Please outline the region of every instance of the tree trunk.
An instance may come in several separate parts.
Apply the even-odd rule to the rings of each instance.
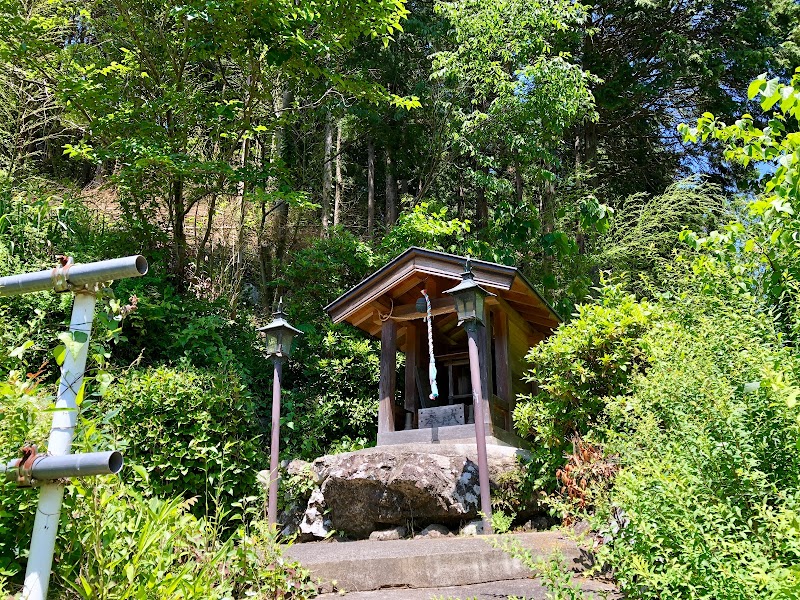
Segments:
[[[183,179],[177,176],[172,182],[173,228],[173,235],[175,266],[175,275],[177,279],[177,287],[182,290],[186,288],[186,241],[184,225],[184,192]]]
[[[335,227],[340,224],[341,220],[343,185],[341,150],[342,134],[341,121],[337,123],[335,170],[335,189],[334,206],[333,223]]]
[[[486,200],[485,189],[482,184],[478,181],[476,192],[476,225],[479,230],[484,228],[488,223],[488,205]],[[489,173],[485,167],[478,167],[478,169],[483,175]]]
[[[244,229],[247,211],[246,192],[246,182],[243,180],[237,183],[237,202],[239,206],[239,218],[236,244],[238,253],[244,244]],[[246,138],[242,143],[242,148],[241,152],[240,165],[244,171],[246,169],[250,145],[250,138]]]
[[[367,206],[367,235],[370,240],[374,239],[375,219],[375,150],[374,143],[371,138],[368,143],[368,168],[367,185],[368,189]]]
[[[324,155],[322,185],[322,224],[321,237],[327,237],[329,232],[330,224],[330,202],[332,179],[332,158],[333,130],[332,117],[330,111],[326,115],[324,135]]]
[[[457,211],[458,219],[463,221],[465,214],[465,193],[463,183],[463,175],[459,170],[459,177],[457,193]]]
[[[386,209],[385,220],[387,227],[393,225],[397,219],[397,185],[394,170],[393,158],[391,149],[387,146],[385,156],[385,187],[386,191],[385,195],[386,205]]]
[[[523,199],[524,182],[521,167],[518,163],[514,166],[515,179],[514,183],[515,187],[515,195],[518,206],[521,206]]]
[[[275,241],[274,259],[272,266],[272,276],[277,279],[280,275],[282,270],[282,265],[287,247],[289,207],[287,203],[283,202],[274,211],[273,232],[272,237]],[[292,131],[290,124],[286,124],[275,138],[275,157],[281,156],[287,172],[292,168],[294,157],[291,135]],[[294,97],[292,91],[288,90],[284,92],[279,116],[283,114],[292,104]],[[276,289],[276,296],[280,292]]]

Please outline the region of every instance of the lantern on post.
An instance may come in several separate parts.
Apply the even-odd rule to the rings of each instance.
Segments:
[[[465,265],[465,270],[462,274],[462,281],[454,287],[443,292],[452,296],[455,302],[459,325],[463,324],[466,328],[483,324],[485,299],[496,294],[487,291],[474,281],[471,264],[471,260],[467,258]]]
[[[292,350],[292,344],[296,335],[303,333],[289,324],[285,317],[283,310],[283,302],[281,297],[278,304],[278,308],[273,314],[273,319],[267,326],[257,329],[265,336],[267,356],[271,358],[289,358]]]
[[[273,393],[271,423],[271,437],[269,493],[268,500],[268,521],[270,526],[277,524],[277,498],[279,475],[279,442],[282,363],[290,357],[294,338],[302,332],[289,324],[283,311],[283,301],[281,297],[277,310],[273,314],[273,319],[267,326],[257,329],[265,336],[267,356],[272,359],[274,367]]]
[[[481,506],[483,517],[483,533],[491,533],[491,508],[487,453],[485,436],[484,403],[480,373],[480,359],[478,337],[478,327],[483,325],[485,298],[495,295],[483,288],[474,281],[470,260],[468,256],[462,276],[462,282],[445,292],[454,298],[459,324],[463,324],[468,336],[468,345],[476,438]]]

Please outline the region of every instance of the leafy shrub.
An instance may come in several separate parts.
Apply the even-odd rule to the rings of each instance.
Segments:
[[[597,259],[600,264],[616,273],[626,273],[633,289],[645,293],[648,284],[641,277],[661,272],[663,263],[673,261],[677,238],[682,231],[704,232],[716,226],[725,212],[727,201],[719,187],[693,176],[673,184],[658,196],[641,193],[628,197],[618,206],[608,234],[602,240]]]
[[[747,204],[747,214],[721,230],[702,237],[688,231],[683,238],[693,246],[707,250],[728,263],[736,272],[735,281],[756,290],[766,298],[785,332],[798,339],[796,308],[800,303],[800,222],[796,205],[800,197],[800,158],[797,129],[800,122],[800,67],[796,67],[790,82],[783,83],[776,77],[769,80],[765,72],[750,84],[747,93],[750,100],[759,102],[766,116],[756,122],[751,114],[744,114],[730,125],[707,112],[697,119],[695,128],[682,123],[678,128],[686,142],[707,142],[709,137],[721,144],[725,161],[746,167],[750,164],[763,178],[763,192]]]
[[[525,359],[531,365],[526,379],[539,387],[539,393],[519,397],[514,413],[515,427],[520,434],[534,440],[534,469],[538,468],[539,476],[538,487],[552,488],[555,484],[554,473],[563,462],[563,454],[569,450],[573,434],[585,435],[598,425],[607,397],[629,392],[632,377],[646,369],[649,359],[640,338],[659,317],[660,308],[646,300],[637,300],[632,294],[625,292],[621,282],[600,288],[598,299],[579,307],[573,320],[559,328],[547,341],[532,348]]]
[[[19,456],[19,449],[27,441],[35,443],[42,449],[47,437],[49,415],[43,411],[51,400],[45,387],[26,377],[18,371],[12,371],[6,381],[0,382],[0,461],[5,462]],[[4,476],[0,481],[0,590],[3,578],[16,576],[21,571],[21,557],[28,549],[35,511],[36,495],[29,490],[16,488],[16,483],[6,482]]]
[[[194,366],[214,369],[221,367],[236,370],[249,382],[255,379],[262,383],[260,376],[265,360],[258,350],[256,329],[244,313],[236,321],[229,318],[230,306],[223,300],[202,300],[180,293],[169,280],[162,264],[153,266],[145,277],[121,281],[116,292],[121,297],[135,295],[139,301],[137,311],[128,318],[124,330],[128,343],[116,353],[121,361],[133,361],[141,357],[150,364],[183,360]]]
[[[572,442],[573,450],[566,458],[566,464],[555,472],[559,484],[558,497],[552,500],[561,513],[565,525],[570,525],[579,517],[595,511],[597,501],[605,499],[619,467],[617,458],[606,456],[602,446],[584,441],[576,435]]]
[[[378,400],[376,391],[379,379],[379,355],[376,342],[366,339],[359,333],[352,333],[344,328],[337,327],[322,335],[311,333],[304,339],[297,356],[289,365],[292,376],[288,391],[284,395],[282,412],[288,431],[286,452],[289,457],[309,460],[330,452],[339,452],[366,446],[376,438]]]
[[[504,537],[491,541],[493,546],[506,552],[519,561],[540,579],[542,586],[548,591],[547,598],[554,600],[584,600],[584,595],[580,582],[575,581],[572,573],[567,566],[563,556],[560,552],[550,553],[548,557],[534,556],[530,549],[523,548],[518,539],[511,537]],[[510,595],[508,600],[526,600]],[[602,598],[606,596],[602,591],[598,596]],[[592,593],[591,598],[597,597]]]
[[[518,458],[516,468],[504,472],[497,476],[495,484],[491,491],[491,501],[493,513],[500,511],[506,514],[514,515],[529,511],[532,508],[536,508],[535,504],[539,501],[538,491],[535,486],[536,482],[534,476],[535,470],[530,468],[528,461]]]
[[[198,519],[188,511],[195,500],[148,498],[121,482],[105,483],[101,482],[74,483],[68,489],[67,508],[72,516],[62,532],[63,548],[56,569],[55,585],[63,587],[68,596],[88,599],[119,600],[146,598],[225,599],[235,597],[304,599],[316,596],[316,588],[305,569],[283,557],[281,548],[265,523],[258,521],[246,529],[242,528],[223,541],[213,519]]]
[[[447,208],[433,203],[421,202],[413,207],[411,211],[400,215],[397,222],[386,235],[381,242],[380,251],[384,261],[391,260],[411,246],[419,246],[429,249],[457,253],[461,253],[467,241],[466,235],[470,230],[470,222],[449,217]]]
[[[368,275],[373,268],[375,257],[370,247],[343,229],[332,229],[329,238],[319,240],[294,255],[281,282],[291,293],[286,306],[290,321],[305,333],[299,339],[291,361],[284,368],[284,392],[282,402],[282,444],[285,457],[309,460],[326,453],[363,447],[375,438],[377,422],[377,386],[379,371],[377,345],[364,334],[348,325],[332,325],[321,307],[334,299]]]
[[[492,511],[491,520],[492,531],[497,534],[503,534],[508,532],[511,528],[516,515],[513,513],[507,515],[502,510]]]
[[[285,289],[291,293],[291,300],[286,308],[292,320],[301,325],[313,326],[315,330],[328,328],[330,321],[321,308],[366,277],[371,271],[376,261],[371,248],[350,233],[337,227],[331,231],[328,238],[315,241],[311,246],[295,253],[287,266],[281,282]]]
[[[649,599],[727,599],[795,597],[798,592],[797,560],[800,556],[798,474],[800,463],[797,374],[800,364],[746,286],[735,285],[725,265],[707,257],[692,261],[678,260],[671,270],[672,284],[656,301],[638,302],[614,289],[602,292],[624,300],[605,328],[597,329],[598,320],[576,320],[585,331],[571,330],[575,339],[582,333],[602,346],[599,331],[612,331],[625,322],[632,323],[631,334],[605,350],[611,360],[587,361],[558,335],[541,345],[542,364],[567,364],[547,359],[558,350],[578,363],[582,387],[556,369],[550,371],[555,406],[561,406],[559,392],[576,401],[584,394],[597,394],[591,419],[584,422],[587,443],[576,443],[568,467],[559,473],[563,496],[552,504],[566,517],[589,518],[603,543],[595,548],[600,564],[610,566],[627,597]],[[578,315],[606,314],[592,305]],[[629,320],[637,313],[648,318]]]
[[[684,306],[692,313],[688,326],[684,314],[657,325],[645,336],[651,359],[649,373],[635,376],[631,394],[617,397],[608,405],[607,451],[620,455],[621,469],[605,503],[598,502],[594,523],[609,542],[600,548],[600,558],[613,566],[621,587],[634,598],[794,598],[800,589],[795,565],[800,557],[798,471],[800,464],[798,413],[795,405],[800,392],[795,379],[797,360],[781,344],[764,315],[736,306],[703,314],[696,300]]]
[[[145,467],[149,474],[151,495],[167,498],[180,497],[188,499],[199,495],[200,500],[193,510],[198,515],[213,513],[213,494],[219,493],[219,503],[230,509],[234,501],[257,494],[256,472],[267,464],[260,424],[251,397],[237,376],[230,372],[215,372],[184,365],[179,367],[154,367],[131,371],[120,377],[104,399],[92,407],[92,414],[113,429],[126,453],[126,458]]]

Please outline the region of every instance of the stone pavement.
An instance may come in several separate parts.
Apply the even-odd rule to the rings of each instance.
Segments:
[[[323,542],[299,544],[287,548],[286,555],[298,561],[322,582],[322,591],[368,592],[374,590],[380,592],[363,598],[411,599],[453,595],[446,588],[459,587],[458,597],[464,599],[480,594],[487,598],[498,598],[491,586],[470,591],[462,587],[521,579],[528,598],[545,597],[529,595],[537,592],[529,570],[517,560],[490,545],[491,538],[500,536],[482,536],[478,537],[445,537],[426,539],[383,541]],[[513,535],[523,547],[529,550],[536,556],[546,557],[556,552],[562,553],[568,568],[581,571],[586,562],[577,546],[558,532],[533,532]],[[358,594],[347,593],[350,598],[361,598]],[[517,593],[511,590],[502,598]],[[421,595],[413,595],[418,587]],[[507,587],[517,584],[503,583]]]

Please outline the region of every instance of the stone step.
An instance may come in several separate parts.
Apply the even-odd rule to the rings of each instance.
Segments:
[[[321,591],[343,590],[347,592],[377,590],[387,588],[440,588],[528,578],[533,574],[521,562],[491,545],[491,540],[501,536],[481,536],[477,537],[449,537],[383,541],[317,542],[298,544],[288,547],[285,554],[298,561],[323,583]],[[513,535],[523,547],[531,551],[534,556],[546,557],[556,552],[562,554],[568,567],[582,571],[583,557],[577,546],[558,532],[534,532]]]
[[[550,600],[553,596],[540,580],[532,579],[515,579],[468,585],[437,588],[422,588],[384,589],[360,592],[338,593],[327,593],[317,596],[317,600],[335,600],[342,598],[349,600],[438,600],[447,599],[470,600],[496,600],[514,597],[529,600]],[[619,600],[621,596],[613,585],[606,582],[574,576],[573,581],[581,586],[583,600]]]

